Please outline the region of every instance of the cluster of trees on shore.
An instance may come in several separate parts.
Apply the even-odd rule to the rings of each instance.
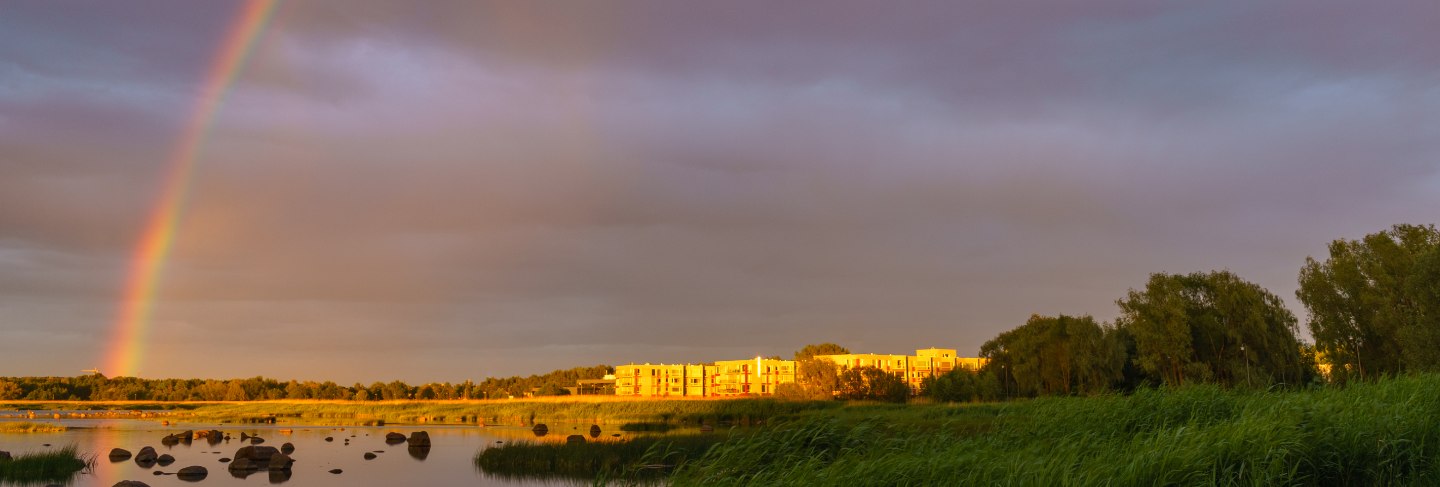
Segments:
[[[581,379],[597,379],[613,372],[613,367],[597,365],[554,371],[546,374],[524,377],[488,378],[478,383],[467,381],[456,384],[445,382],[411,386],[402,381],[380,382],[343,386],[330,381],[279,381],[263,377],[226,380],[178,379],[157,379],[151,380],[129,377],[108,378],[99,374],[74,377],[14,377],[0,378],[0,400],[155,401],[234,401],[298,399],[356,400],[367,401],[410,399],[441,400],[523,397],[527,394],[544,395],[563,395]]]
[[[1398,225],[1357,240],[1336,240],[1329,245],[1329,257],[1322,262],[1308,257],[1300,272],[1297,296],[1309,313],[1307,324],[1316,342],[1308,345],[1297,338],[1297,319],[1274,294],[1227,271],[1185,274],[1153,274],[1145,286],[1116,301],[1121,314],[1114,323],[1101,324],[1088,316],[1032,316],[1025,324],[983,344],[979,354],[989,362],[978,371],[959,370],[925,381],[921,394],[948,401],[989,400],[1047,395],[1071,395],[1130,390],[1144,385],[1210,383],[1231,387],[1299,386],[1327,380],[1340,383],[1398,374],[1440,370],[1440,234],[1433,225]]]

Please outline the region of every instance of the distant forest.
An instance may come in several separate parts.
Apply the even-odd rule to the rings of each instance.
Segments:
[[[1440,233],[1434,225],[1401,225],[1354,240],[1333,240],[1323,261],[1308,257],[1299,272],[1296,296],[1306,308],[1313,345],[1300,340],[1298,320],[1277,295],[1227,270],[1181,274],[1152,274],[1141,290],[1133,289],[1116,301],[1120,313],[1114,323],[1101,323],[1089,316],[1032,316],[1027,322],[986,342],[978,352],[988,362],[978,370],[960,369],[923,380],[919,395],[950,402],[1125,392],[1144,387],[1214,384],[1236,388],[1300,387],[1368,380],[1402,374],[1440,371]],[[474,399],[566,394],[581,379],[598,379],[614,370],[601,364],[526,377],[490,378],[481,383],[408,385],[401,381],[344,387],[331,382],[280,382],[262,377],[232,380],[147,380],[124,377],[108,379],[98,374],[71,378],[0,378],[0,400],[151,400],[155,401],[301,399],[389,400],[400,399]],[[815,356],[848,352],[840,345],[825,343],[797,350],[797,382],[777,387],[776,396],[793,398],[907,401],[912,393],[902,378],[874,368],[844,369]]]
[[[226,380],[180,379],[144,379],[129,377],[107,378],[101,374],[73,377],[14,377],[0,378],[0,400],[55,400],[100,401],[142,400],[157,401],[234,401],[296,399],[316,399],[373,401],[408,399],[443,400],[523,397],[528,393],[536,395],[569,395],[568,387],[574,387],[578,379],[598,379],[613,372],[613,367],[601,365],[554,371],[546,374],[525,377],[489,378],[479,383],[432,383],[414,386],[398,381],[343,386],[330,381],[280,381],[263,377]]]

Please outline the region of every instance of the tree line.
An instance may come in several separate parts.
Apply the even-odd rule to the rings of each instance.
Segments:
[[[0,400],[140,401],[235,401],[303,399],[377,401],[406,399],[447,400],[524,397],[528,395],[562,395],[570,393],[566,388],[575,386],[577,380],[598,379],[613,372],[613,368],[604,364],[553,371],[545,374],[524,377],[488,378],[480,382],[409,384],[401,381],[375,382],[367,386],[360,383],[344,386],[331,381],[283,381],[262,377],[226,380],[202,379],[144,379],[132,377],[108,378],[100,374],[71,377],[0,377]]]
[[[1406,373],[1440,370],[1440,234],[1434,225],[1401,225],[1354,240],[1333,240],[1326,260],[1307,259],[1300,272],[1297,297],[1310,314],[1306,324],[1315,340],[1313,346],[1298,339],[1298,320],[1277,295],[1227,270],[1186,274],[1153,274],[1141,289],[1132,289],[1116,302],[1120,312],[1114,323],[1099,323],[1091,316],[1033,316],[1025,323],[986,342],[978,353],[988,362],[978,370],[959,369],[924,380],[919,394],[946,401],[997,400],[1020,397],[1086,395],[1150,386],[1204,383],[1233,387],[1306,386],[1326,381],[1338,383]],[[799,384],[782,392],[797,397],[837,397],[905,401],[888,379],[871,370],[839,370],[819,363],[811,355],[848,352],[836,344],[821,344],[797,352]]]

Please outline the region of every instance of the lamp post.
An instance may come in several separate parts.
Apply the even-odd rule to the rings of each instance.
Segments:
[[[1241,352],[1245,359],[1246,365],[1247,388],[1251,387],[1250,374],[1250,362],[1246,350],[1245,345],[1242,344],[1240,347]]]

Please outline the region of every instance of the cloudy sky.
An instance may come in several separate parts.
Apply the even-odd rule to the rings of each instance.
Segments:
[[[897,353],[938,345],[973,355],[984,341],[1038,313],[1116,317],[1115,300],[1153,273],[1228,269],[1281,295],[1303,317],[1293,291],[1300,264],[1335,238],[1354,238],[1400,223],[1436,223],[1440,202],[1440,3],[1416,2],[810,2],[365,2],[282,2],[228,93],[196,167],[188,204],[160,285],[142,377],[454,381],[602,363],[705,361],[789,353],[809,342],[834,341],[861,351]],[[113,334],[135,248],[162,186],[169,161],[240,3],[35,1],[0,3],[0,375],[71,375],[100,364]]]

